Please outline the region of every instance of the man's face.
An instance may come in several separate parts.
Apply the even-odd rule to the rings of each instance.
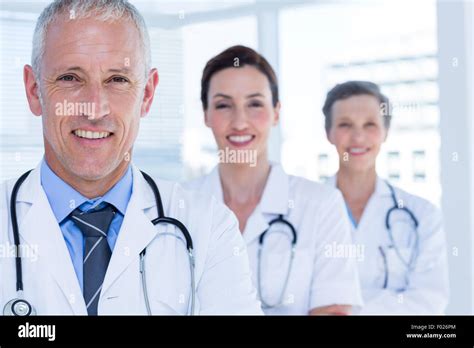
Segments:
[[[43,127],[45,146],[45,155],[49,165],[57,172],[84,180],[98,180],[127,165],[138,132],[140,117],[145,116],[151,106],[154,90],[158,79],[156,70],[145,76],[145,59],[140,42],[139,32],[131,21],[104,22],[91,18],[72,20],[58,20],[49,25],[46,36],[45,51],[41,65],[41,96],[40,111],[35,105],[35,98],[29,95],[30,107],[34,113],[43,115]],[[25,67],[25,84],[27,84],[27,74],[32,72],[29,67]]]

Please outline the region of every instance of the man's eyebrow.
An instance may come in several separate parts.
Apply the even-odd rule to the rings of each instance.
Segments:
[[[85,70],[78,66],[74,66],[66,68],[62,67],[55,70],[56,73],[62,72],[75,71],[85,72],[83,71]]]
[[[126,67],[122,68],[116,68],[108,69],[108,72],[117,73],[122,73],[126,74],[130,73],[130,69]]]
[[[64,68],[60,68],[56,70],[57,73],[62,72],[77,71],[81,72],[86,73],[84,69],[79,66],[71,66],[73,67]],[[122,73],[126,74],[130,73],[130,69],[126,67],[122,68],[112,68],[107,70],[108,72],[115,73]]]

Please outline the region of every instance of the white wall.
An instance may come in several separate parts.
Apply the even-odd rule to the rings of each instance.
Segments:
[[[473,114],[473,53],[472,49],[473,35],[473,4],[469,1],[450,1],[438,0],[438,28],[440,107],[441,159],[442,206],[447,238],[450,269],[451,293],[451,302],[448,308],[448,313],[457,314],[468,314],[474,312],[473,269],[473,242],[474,214],[473,210],[474,184],[473,170],[474,156],[473,145],[474,125],[472,120]]]

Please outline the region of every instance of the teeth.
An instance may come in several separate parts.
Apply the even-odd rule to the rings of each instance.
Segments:
[[[95,132],[78,129],[74,131],[74,134],[79,137],[89,139],[99,139],[108,137],[111,134],[108,132]]]
[[[350,153],[358,154],[365,153],[367,150],[364,148],[351,148],[349,149]]]
[[[253,136],[251,135],[241,135],[243,136],[231,135],[233,136],[229,136],[228,139],[233,142],[242,143],[247,142],[251,140]]]

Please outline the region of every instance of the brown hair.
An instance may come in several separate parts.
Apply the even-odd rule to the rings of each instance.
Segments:
[[[201,100],[204,110],[207,110],[208,106],[208,93],[212,76],[218,72],[227,68],[240,68],[246,66],[252,66],[256,68],[268,78],[272,95],[273,106],[276,106],[279,100],[278,91],[278,84],[276,75],[272,67],[264,57],[252,49],[241,45],[230,47],[208,61],[203,71],[201,82]]]
[[[369,95],[377,98],[383,112],[383,119],[385,128],[389,130],[392,116],[391,113],[391,105],[389,100],[385,95],[381,93],[380,88],[377,84],[369,81],[348,81],[337,85],[331,89],[328,93],[322,110],[325,117],[325,128],[328,133],[332,125],[332,107],[335,102],[339,100],[343,100],[353,96],[364,95]]]

